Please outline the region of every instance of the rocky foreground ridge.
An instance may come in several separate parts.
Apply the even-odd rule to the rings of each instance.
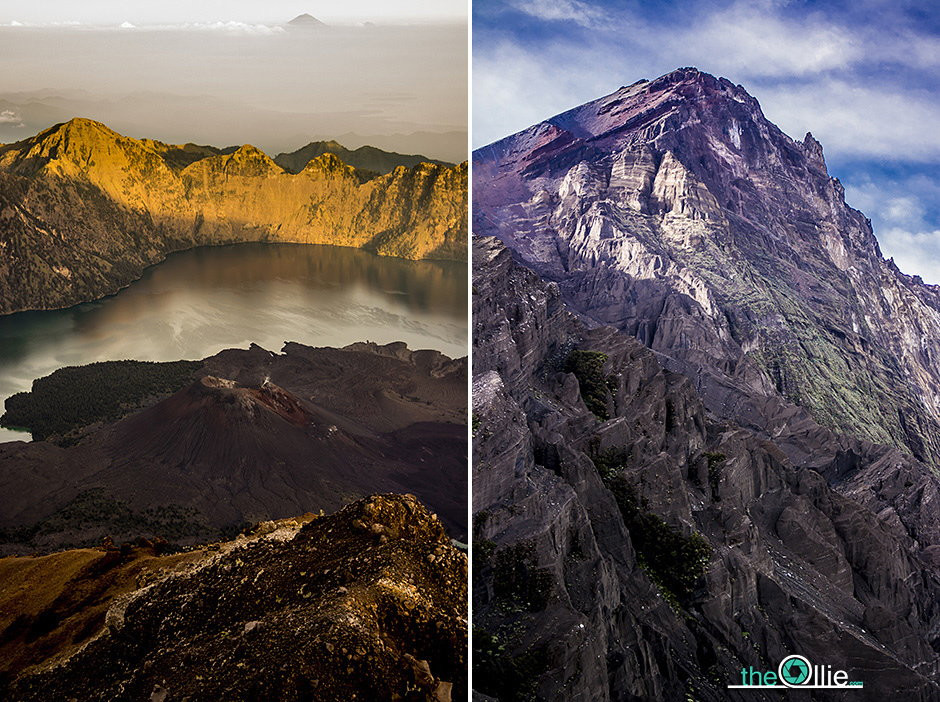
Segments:
[[[940,698],[940,584],[938,480],[923,464],[895,449],[832,433],[815,422],[806,410],[789,405],[772,438],[716,415],[691,379],[664,366],[663,357],[613,327],[590,328],[566,307],[560,288],[513,261],[510,251],[494,238],[474,238],[473,314],[474,686],[479,700],[695,700],[699,702],[779,700],[780,690],[733,690],[743,668],[770,671],[792,652],[848,672],[865,687],[848,691],[804,690],[785,693],[799,700],[935,700]]]
[[[5,699],[211,700],[232,699],[323,700],[421,700],[443,702],[466,699],[467,593],[467,557],[454,547],[438,521],[413,496],[382,495],[360,500],[331,515],[262,523],[235,540],[173,555],[160,555],[151,542],[94,550],[70,551],[44,556],[0,559],[0,661],[0,695]]]
[[[365,248],[378,254],[412,258],[466,259],[467,167],[427,163],[397,167],[382,176],[357,170],[329,152],[304,162],[294,174],[251,145],[225,150],[193,145],[169,145],[154,140],[127,138],[92,120],[78,118],[51,128],[27,140],[0,146],[0,313],[67,306],[115,292],[171,252],[199,246],[255,241],[331,244]]]
[[[898,270],[892,261],[883,258],[867,218],[845,203],[842,185],[828,173],[821,145],[809,134],[801,141],[793,140],[765,118],[757,101],[740,86],[686,67],[652,81],[640,81],[476,151],[474,155],[474,233],[497,236],[541,276],[558,283],[565,302],[593,324],[612,325],[653,349],[668,367],[690,377],[712,413],[771,435],[782,419],[767,412],[776,397],[808,409],[820,424],[867,441],[895,446],[938,469],[940,461],[940,290]]]

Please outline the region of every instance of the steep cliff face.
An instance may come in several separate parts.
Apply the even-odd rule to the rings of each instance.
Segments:
[[[289,173],[252,145],[223,150],[192,145],[176,146],[124,137],[91,120],[75,119],[17,144],[0,146],[0,249],[4,254],[0,269],[0,313],[65,306],[116,291],[170,252],[196,246],[251,241],[314,243],[362,247],[380,254],[412,258],[466,259],[467,164],[452,167],[423,163],[371,178],[327,152],[313,159],[298,173]]]
[[[805,410],[772,398],[751,403],[778,419],[773,440],[715,415],[687,377],[664,368],[664,357],[611,327],[589,328],[566,308],[560,288],[514,262],[508,250],[493,238],[475,238],[473,311],[474,543],[474,680],[478,693],[501,700],[778,700],[779,690],[733,690],[743,668],[771,670],[791,652],[849,672],[865,686],[849,693],[853,699],[937,700],[940,688],[937,532],[938,482],[923,465],[895,450],[836,434],[818,425]],[[804,689],[799,699],[842,700],[846,692]]]
[[[773,421],[755,411],[756,398],[782,398],[806,408],[820,424],[866,440],[899,447],[937,468],[940,456],[940,290],[902,273],[882,255],[866,217],[845,203],[841,184],[827,173],[821,145],[808,133],[802,142],[792,140],[764,117],[756,100],[741,87],[689,68],[653,80],[638,82],[475,152],[474,232],[498,236],[541,275],[558,282],[564,299],[588,320],[617,327],[662,355],[667,366],[691,378],[711,411],[753,428],[764,429]]]
[[[232,541],[173,555],[160,555],[150,543],[0,560],[5,582],[16,585],[0,591],[0,650],[4,653],[0,676],[0,693],[6,699],[29,700],[74,699],[144,700],[203,699],[264,699],[301,700],[400,699],[445,702],[466,699],[467,560],[451,543],[439,521],[410,495],[379,495],[356,502],[335,514],[263,523]]]

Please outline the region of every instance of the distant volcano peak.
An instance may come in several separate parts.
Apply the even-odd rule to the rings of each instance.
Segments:
[[[318,27],[326,27],[327,25],[313,16],[307,13],[303,13],[288,22],[288,26],[295,27],[303,27],[307,28]]]

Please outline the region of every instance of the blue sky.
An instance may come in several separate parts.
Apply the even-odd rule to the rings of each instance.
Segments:
[[[870,217],[885,255],[894,257],[902,271],[920,275],[928,282],[940,284],[940,6],[927,0],[856,0],[813,2],[806,0],[715,0],[589,2],[585,0],[473,0],[473,141],[478,147],[642,78],[650,79],[688,64],[741,84],[760,100],[766,116],[796,139],[809,130],[823,143],[830,172],[845,184],[847,201]]]

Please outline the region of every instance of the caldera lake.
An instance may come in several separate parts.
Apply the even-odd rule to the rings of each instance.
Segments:
[[[403,340],[412,349],[434,349],[454,358],[467,355],[467,263],[440,261],[412,261],[378,256],[358,249],[318,245],[288,244],[243,244],[181,251],[145,271],[141,279],[112,296],[60,310],[23,312],[0,317],[0,403],[14,393],[30,389],[33,380],[66,366],[125,359],[161,361],[202,359],[227,348],[247,348],[252,342],[277,353],[288,340],[307,345],[340,347],[359,341],[386,343]],[[0,441],[31,440],[28,432],[0,427]]]

